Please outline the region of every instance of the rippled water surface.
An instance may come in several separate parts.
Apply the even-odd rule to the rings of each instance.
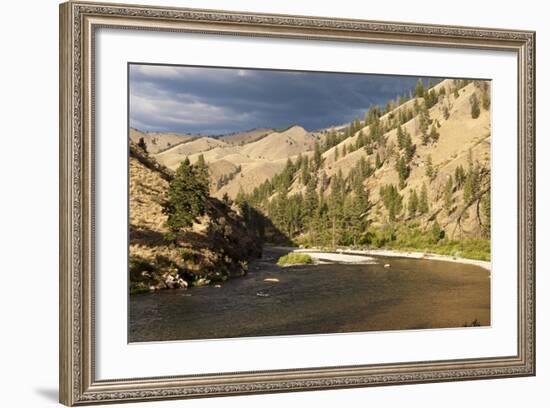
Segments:
[[[368,331],[462,327],[476,320],[482,325],[490,325],[490,272],[480,267],[440,261],[399,258],[377,258],[378,265],[327,264],[279,268],[274,262],[287,251],[272,248],[264,250],[264,258],[251,263],[248,276],[230,280],[218,288],[212,286],[192,288],[188,290],[167,290],[130,297],[129,342],[285,335]],[[278,283],[264,282],[264,278],[278,278]],[[387,262],[391,268],[383,268]]]

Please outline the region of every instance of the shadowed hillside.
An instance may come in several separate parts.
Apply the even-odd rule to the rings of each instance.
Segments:
[[[135,292],[190,286],[221,282],[231,277],[246,274],[248,260],[261,255],[261,237],[252,217],[248,214],[242,215],[242,209],[208,196],[203,202],[204,212],[187,228],[181,228],[176,238],[169,237],[168,218],[166,211],[167,194],[175,176],[174,172],[161,165],[135,144],[131,142],[129,163],[130,171],[130,200],[129,204],[130,232],[129,259],[131,293]]]

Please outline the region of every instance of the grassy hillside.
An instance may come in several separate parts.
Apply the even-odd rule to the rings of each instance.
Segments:
[[[196,219],[192,226],[182,229],[177,239],[167,239],[168,228],[165,207],[168,189],[174,177],[174,173],[159,163],[136,145],[130,143],[130,204],[129,208],[130,232],[129,260],[131,293],[168,288],[185,288],[189,286],[223,282],[230,277],[246,274],[248,260],[261,255],[261,243],[255,229],[248,225],[239,208],[235,206],[230,206],[215,198],[207,197],[204,203],[205,213]]]
[[[148,152],[151,154],[156,154],[175,146],[192,140],[196,138],[196,136],[188,134],[179,134],[167,132],[143,132],[133,128],[130,128],[130,141],[136,144],[140,143],[140,139],[142,139]]]
[[[268,128],[258,128],[250,130],[241,132],[232,133],[222,136],[219,139],[231,145],[243,145],[249,143],[254,142],[274,132],[274,129]]]
[[[490,213],[490,147],[491,136],[489,83],[480,81],[445,80],[411,99],[388,103],[386,109],[371,107],[364,120],[355,121],[340,131],[329,131],[324,144],[317,146],[317,151],[302,155],[287,162],[283,171],[249,193],[239,198],[260,209],[295,242],[314,246],[372,246],[399,249],[417,249],[484,259],[489,259]]]
[[[280,131],[274,131],[270,129],[259,129],[216,139],[204,137],[166,151],[154,156],[159,162],[174,170],[186,156],[193,164],[202,156],[209,165],[211,181],[211,191],[214,196],[221,199],[225,194],[234,199],[240,191],[249,192],[282,171],[288,158],[296,158],[298,154],[308,153],[313,150],[315,142],[321,140],[321,136],[307,131],[299,126],[292,126]]]

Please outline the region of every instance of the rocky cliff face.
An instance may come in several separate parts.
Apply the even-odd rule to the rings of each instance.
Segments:
[[[191,227],[183,231],[177,242],[167,241],[163,235],[168,231],[165,225],[167,217],[163,212],[163,204],[173,173],[131,142],[130,148],[129,169],[130,182],[129,197],[129,222],[130,234],[129,255],[130,287],[131,293],[168,288],[185,288],[189,286],[223,282],[231,277],[246,274],[248,260],[261,255],[261,244],[254,229],[249,227],[238,208],[230,206],[215,198],[210,197],[205,204],[206,209],[205,214]]]

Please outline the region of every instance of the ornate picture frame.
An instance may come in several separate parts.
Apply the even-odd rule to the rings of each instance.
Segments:
[[[67,405],[155,400],[371,386],[527,376],[535,375],[535,33],[531,31],[463,27],[296,16],[242,13],[237,12],[75,2],[60,5],[60,325],[60,401]],[[518,165],[517,180],[518,196],[517,301],[517,353],[513,355],[449,360],[272,370],[264,371],[98,380],[96,376],[95,319],[95,253],[94,249],[95,147],[94,57],[96,29],[104,28],[228,35],[240,37],[258,37],[441,47],[447,48],[508,51],[517,54],[518,127],[517,132]]]

